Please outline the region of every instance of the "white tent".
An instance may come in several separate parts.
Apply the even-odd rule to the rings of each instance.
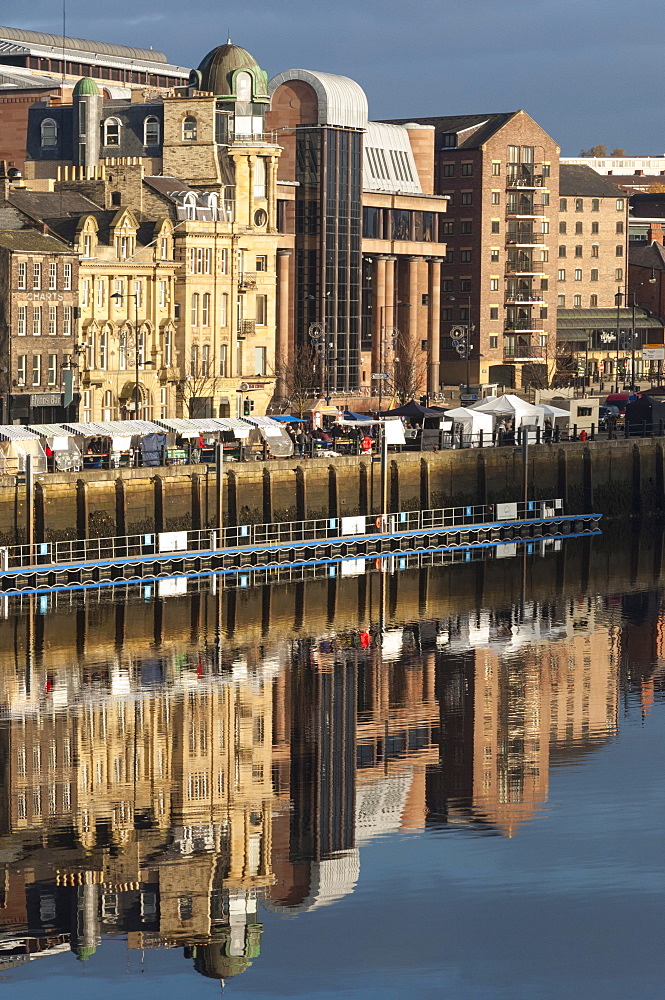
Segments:
[[[494,420],[493,414],[469,407],[460,407],[445,411],[444,417],[452,422],[452,445],[458,445],[461,437],[463,447],[480,447],[480,431],[483,431],[483,446],[491,446]]]
[[[497,397],[488,397],[477,403],[472,404],[469,408],[478,411],[491,414],[495,419],[502,418],[514,419],[515,430],[524,424],[543,427],[545,417],[542,408],[533,405],[513,394],[505,394]]]
[[[562,423],[569,423],[570,419],[570,411],[548,404],[540,403],[536,408],[543,411],[544,419],[549,419],[553,426],[558,420]]]

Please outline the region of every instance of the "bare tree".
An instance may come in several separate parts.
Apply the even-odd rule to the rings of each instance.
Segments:
[[[564,342],[558,342],[552,352],[548,347],[544,347],[544,357],[542,361],[523,365],[522,370],[523,386],[542,390],[566,386],[570,384],[576,373],[577,368],[575,354],[570,343]]]
[[[318,397],[321,378],[321,365],[318,353],[307,344],[295,345],[291,358],[276,358],[276,388],[277,402],[292,409],[298,416],[302,416],[308,404]]]
[[[580,150],[580,157],[603,157],[607,156],[607,147],[603,144],[593,145],[590,149],[585,150],[585,149]]]
[[[389,377],[385,382],[385,389],[399,399],[401,405],[416,397],[419,393],[424,391],[427,383],[427,357],[420,347],[420,342],[410,343],[398,333],[395,346],[396,355],[392,363],[387,365]]]
[[[222,376],[216,374],[215,367],[213,361],[206,365],[199,362],[196,369],[185,375],[181,374],[180,369],[171,369],[169,373],[169,381],[175,386],[176,404],[178,414],[191,418],[212,417],[215,397],[221,392],[224,380]]]

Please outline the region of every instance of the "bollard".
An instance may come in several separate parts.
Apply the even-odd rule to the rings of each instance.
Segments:
[[[595,438],[595,423],[593,422],[591,423],[590,434],[590,440],[594,440]]]
[[[624,416],[624,436],[627,440],[630,436],[630,426],[628,420],[626,416]]]
[[[554,429],[554,441],[559,444],[561,434],[560,431],[560,426],[557,424]]]
[[[484,439],[483,429],[481,428],[479,432],[479,447],[483,449],[484,443],[483,437]]]
[[[541,442],[541,427],[537,425],[536,432],[536,444],[540,444]]]
[[[577,442],[578,437],[577,432],[577,424],[573,424],[573,440]]]

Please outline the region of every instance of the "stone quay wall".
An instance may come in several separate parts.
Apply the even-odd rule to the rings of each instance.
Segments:
[[[33,496],[36,542],[199,528],[215,525],[215,467],[197,465],[49,474],[37,477]],[[563,498],[567,513],[599,512],[609,518],[655,515],[665,510],[665,439],[643,438],[530,446],[528,459],[530,499]],[[229,464],[225,467],[223,489],[224,523],[228,525],[302,520],[333,516],[380,513],[380,465],[366,456],[331,459],[299,459]],[[435,452],[390,454],[390,509],[395,511],[514,501],[523,497],[521,450],[505,447]],[[0,477],[0,545],[20,544],[26,537],[26,487],[13,476]]]

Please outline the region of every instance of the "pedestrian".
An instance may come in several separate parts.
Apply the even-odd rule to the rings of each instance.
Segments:
[[[546,418],[544,424],[544,439],[545,443],[551,444],[553,434],[552,423],[550,418]]]

